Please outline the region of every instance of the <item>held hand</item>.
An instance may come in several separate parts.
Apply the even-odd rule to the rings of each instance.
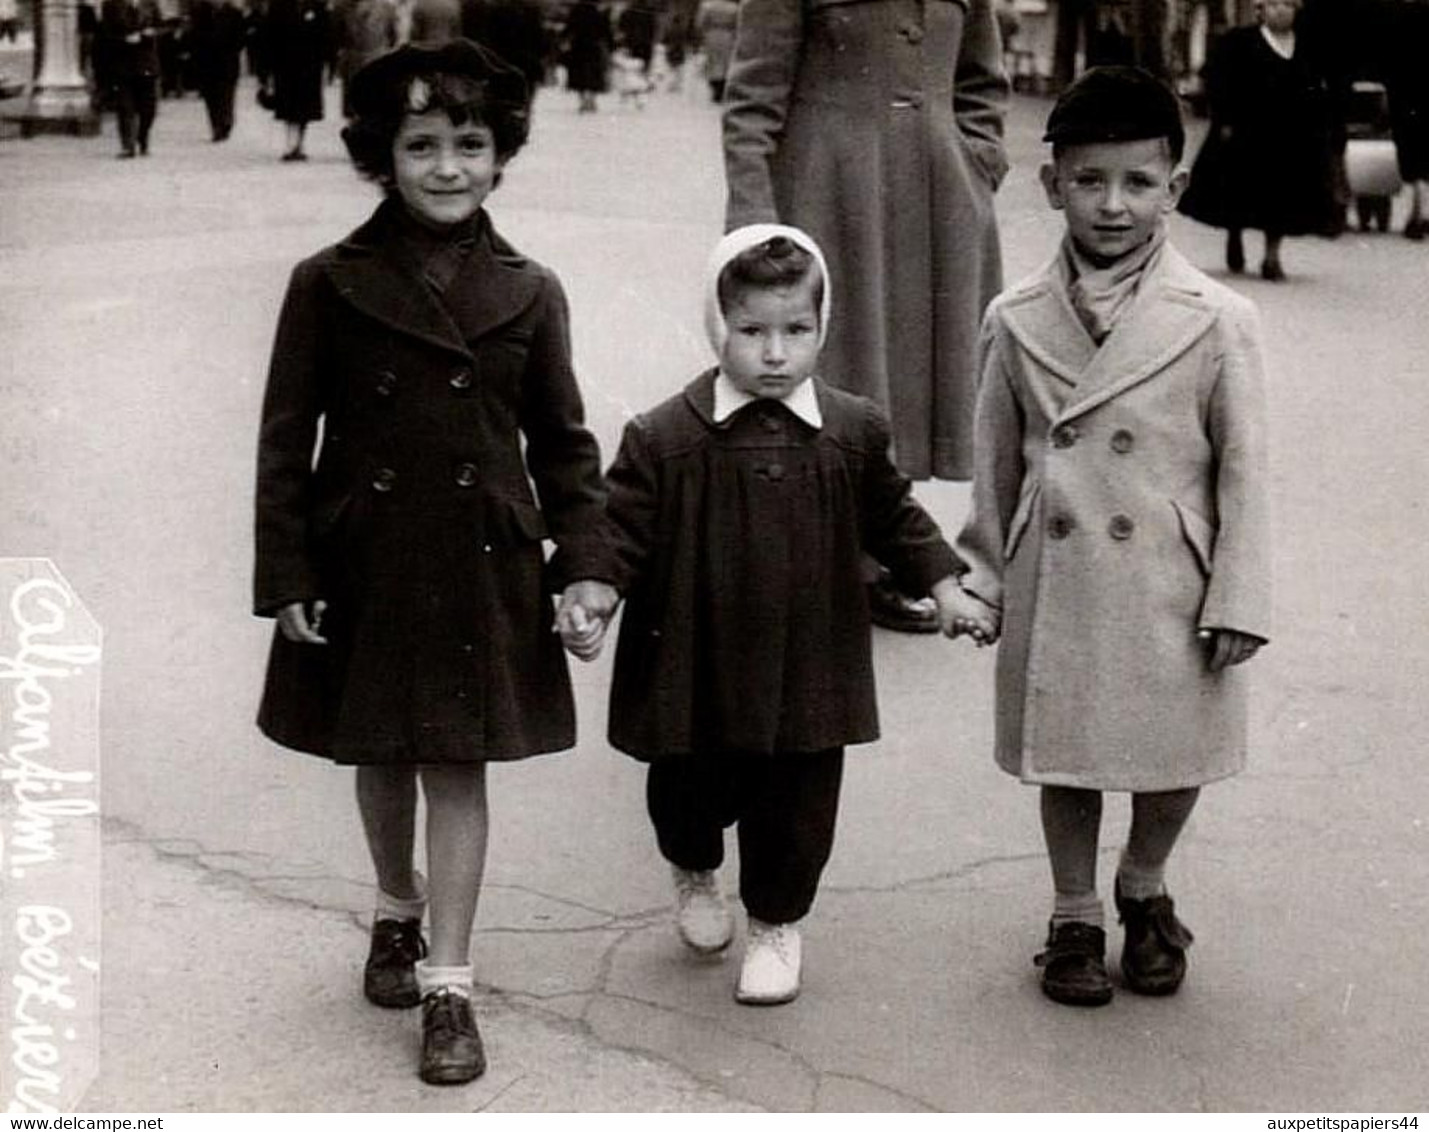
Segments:
[[[1260,638],[1229,629],[1202,630],[1198,635],[1202,640],[1207,642],[1208,652],[1207,664],[1210,671],[1218,672],[1251,659],[1264,642]]]
[[[982,601],[971,593],[962,589],[955,579],[948,578],[933,587],[933,596],[937,604],[940,624],[943,633],[950,638],[966,635],[972,638],[979,647],[993,644],[1000,636],[1000,612]]]
[[[312,615],[310,620],[304,602],[294,602],[282,608],[278,614],[278,624],[283,634],[290,642],[323,645],[328,643],[326,638],[320,635],[322,617],[328,605],[323,599],[312,602]]]
[[[613,588],[602,582],[587,580],[570,584],[563,593],[557,610],[554,629],[561,637],[564,647],[581,661],[590,661],[596,658],[601,650],[609,621],[619,600],[619,596]]]

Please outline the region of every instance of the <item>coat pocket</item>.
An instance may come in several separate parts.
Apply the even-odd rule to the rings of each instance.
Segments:
[[[1004,540],[1003,555],[1004,562],[1010,562],[1016,553],[1030,523],[1032,514],[1040,494],[1040,481],[1029,479],[1024,482],[1020,498]]]
[[[1211,577],[1216,532],[1214,526],[1201,514],[1173,500],[1172,505],[1177,515],[1183,536],[1190,547],[1203,574],[1207,578]]]

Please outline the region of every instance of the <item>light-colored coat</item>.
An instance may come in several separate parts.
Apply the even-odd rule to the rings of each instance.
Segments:
[[[776,220],[803,228],[823,246],[832,273],[833,321],[819,371],[832,385],[872,398],[891,416],[896,465],[913,479],[967,479],[972,469],[971,432],[975,399],[977,331],[984,309],[1002,286],[993,194],[1008,167],[1001,136],[1008,88],[991,0],[742,0],[725,94],[724,146],[729,196],[725,228]]]
[[[1026,782],[1137,792],[1186,788],[1226,777],[1243,768],[1246,751],[1246,692],[1242,667],[1212,673],[1199,629],[1227,628],[1269,639],[1270,575],[1262,368],[1256,312],[1248,301],[1204,276],[1168,245],[1149,266],[1133,304],[1098,349],[1071,308],[1061,261],[996,299],[985,321],[976,431],[977,462],[972,511],[957,548],[971,568],[962,584],[1004,611],[997,669],[997,761]]]

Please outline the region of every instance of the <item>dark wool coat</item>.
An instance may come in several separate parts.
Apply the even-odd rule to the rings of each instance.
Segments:
[[[1223,628],[1269,638],[1271,568],[1263,374],[1256,313],[1249,301],[1201,274],[1168,245],[1148,267],[1132,305],[1098,348],[1071,307],[1061,262],[999,297],[988,312],[977,424],[977,462],[972,513],[956,547],[971,568],[962,584],[1004,611],[997,661],[997,761],[1025,782],[1104,790],[1163,791],[1200,785],[1240,771],[1246,758],[1246,671],[1240,666],[1212,673],[1197,630]]]
[[[829,383],[872,398],[891,416],[896,464],[913,479],[970,477],[978,331],[982,311],[1002,286],[993,194],[1008,167],[1001,136],[1008,88],[991,0],[742,0],[725,94],[724,151],[729,195],[725,227],[775,220],[805,229],[821,245],[830,266],[834,316],[819,365]]]
[[[1319,64],[1305,36],[1298,36],[1294,58],[1287,60],[1274,53],[1257,26],[1232,29],[1217,42],[1204,70],[1212,124],[1193,166],[1190,183],[1180,202],[1180,212],[1218,228],[1248,228],[1285,234],[1333,234],[1342,222],[1342,209],[1336,201],[1333,109],[1335,104],[1325,68]]]
[[[287,603],[323,598],[330,604],[321,626],[329,645],[291,644],[276,631],[259,722],[278,743],[352,763],[426,763],[507,759],[570,747],[574,741],[573,706],[564,656],[553,626],[550,590],[590,573],[599,562],[602,491],[598,445],[583,425],[583,406],[570,365],[567,307],[553,273],[516,253],[493,232],[484,214],[460,271],[440,302],[394,234],[400,205],[390,200],[358,231],[295,268],[279,323],[264,408],[258,457],[255,610],[270,617]],[[559,551],[544,569],[542,540],[550,537]],[[323,435],[314,468],[311,457],[320,420]]]
[[[628,423],[619,454],[608,475],[611,538],[617,563],[612,580],[625,597],[609,712],[609,738],[615,747],[644,761],[697,753],[813,751],[874,740],[878,735],[870,636],[860,555],[871,550],[912,593],[921,594],[955,570],[953,553],[889,459],[887,422],[873,403],[817,383],[823,427],[816,431],[777,401],[756,401],[717,425],[712,420],[714,372],[710,370],[676,396]]]

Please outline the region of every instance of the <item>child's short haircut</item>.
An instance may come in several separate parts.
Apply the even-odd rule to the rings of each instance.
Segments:
[[[529,125],[529,100],[524,78],[495,54],[470,40],[454,40],[436,47],[409,44],[380,56],[363,67],[353,78],[348,94],[354,117],[341,133],[355,166],[362,175],[390,187],[393,175],[393,144],[406,114],[443,110],[454,126],[474,122],[491,129],[497,155],[504,160],[514,155],[527,140]]]
[[[812,276],[814,283],[813,303],[816,311],[821,310],[824,282],[813,255],[786,236],[774,236],[739,253],[723,267],[718,277],[717,292],[721,312],[725,313],[743,292],[754,289],[779,289],[793,286]]]
[[[1064,146],[1090,143],[1166,139],[1173,165],[1180,162],[1184,151],[1185,135],[1178,98],[1167,84],[1141,68],[1120,65],[1091,68],[1061,93],[1049,116],[1043,140],[1052,144],[1055,158]]]

